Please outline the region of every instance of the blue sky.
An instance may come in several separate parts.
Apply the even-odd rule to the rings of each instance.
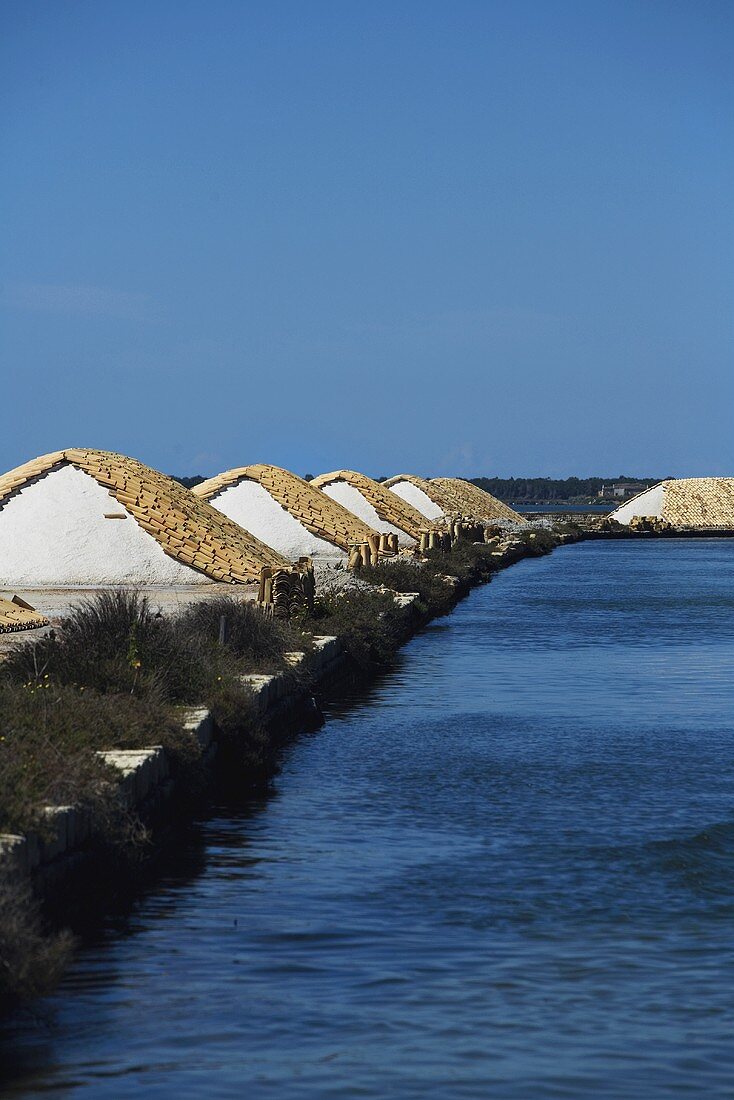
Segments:
[[[734,474],[732,327],[734,235],[734,4],[712,0],[508,0],[504,2],[304,2],[4,0],[0,51],[3,243],[0,255],[0,344],[4,394],[0,470],[64,445],[93,446],[126,452],[170,473],[208,473],[262,460],[310,474],[345,465],[386,476],[399,471],[472,475]]]

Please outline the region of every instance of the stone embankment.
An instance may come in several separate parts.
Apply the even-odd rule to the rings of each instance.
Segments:
[[[10,862],[17,871],[31,877],[35,891],[44,895],[62,885],[65,878],[92,857],[90,815],[85,809],[72,806],[48,806],[43,830],[22,835],[0,835],[0,863]],[[346,653],[336,637],[314,637],[311,652],[289,654],[289,663],[305,674],[298,679],[284,672],[243,676],[243,682],[249,688],[255,712],[269,726],[308,705],[312,699],[310,685],[318,686],[336,674],[343,665]],[[155,823],[161,810],[174,792],[170,763],[163,747],[154,745],[140,748],[100,752],[102,759],[120,774],[116,793],[127,810],[134,813],[146,824]],[[219,746],[218,731],[211,712],[206,707],[188,708],[182,725],[198,746],[202,770],[211,770]]]

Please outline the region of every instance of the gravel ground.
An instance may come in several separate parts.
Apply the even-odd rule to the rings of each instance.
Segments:
[[[374,586],[360,579],[357,573],[348,569],[345,563],[331,563],[323,561],[314,561],[314,569],[317,595],[322,594],[329,594],[348,590],[367,589],[374,590]]]

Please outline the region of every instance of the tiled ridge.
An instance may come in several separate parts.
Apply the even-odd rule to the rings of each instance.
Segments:
[[[448,515],[460,511],[448,494],[432,481],[416,475],[406,474],[399,474],[388,479],[382,484],[386,487],[391,489],[400,482],[410,482],[425,493],[433,503],[444,511]]]
[[[291,472],[273,465],[255,464],[226,471],[196,486],[192,492],[208,501],[213,501],[220,493],[244,480],[250,480],[258,483],[287,511],[314,535],[332,543],[347,551],[355,544],[364,542],[377,533],[362,520],[308,482]]]
[[[262,566],[290,569],[290,562],[174,480],[130,457],[99,450],[71,448],[43,455],[0,476],[0,510],[14,494],[63,464],[70,464],[90,475],[111,494],[160,545],[167,555],[217,581],[247,583],[258,580]]]
[[[344,481],[358,489],[373,507],[382,520],[404,531],[414,539],[419,539],[421,532],[427,529],[429,522],[421,513],[384,486],[363,474],[349,470],[339,470],[317,476],[311,484],[320,489],[333,482]]]
[[[484,490],[469,482],[458,478],[439,477],[431,480],[449,499],[455,501],[457,507],[465,514],[469,514],[481,519],[490,520],[504,519],[519,523],[523,522],[522,516],[505,504]]]

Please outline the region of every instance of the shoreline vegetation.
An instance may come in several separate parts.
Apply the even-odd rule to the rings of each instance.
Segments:
[[[15,647],[0,665],[0,835],[35,837],[38,844],[50,843],[50,810],[69,806],[85,817],[83,874],[60,877],[50,891],[13,866],[12,859],[0,858],[0,1010],[3,1014],[53,989],[74,951],[74,928],[98,922],[112,898],[139,879],[161,851],[175,822],[189,820],[223,776],[241,789],[265,787],[277,772],[279,749],[305,723],[303,710],[294,725],[285,713],[264,714],[253,694],[252,681],[279,673],[294,701],[310,702],[318,679],[309,669],[316,637],[337,637],[344,656],[342,672],[366,677],[388,667],[399,647],[425,623],[450,611],[472,588],[523,557],[545,554],[560,544],[585,537],[579,528],[557,524],[555,528],[511,532],[489,544],[459,542],[448,552],[429,552],[422,562],[392,560],[361,570],[357,586],[323,591],[312,610],[288,622],[266,617],[257,606],[229,596],[198,603],[174,618],[154,612],[144,592],[133,590],[104,591],[74,608],[58,630]],[[160,745],[167,760],[171,796],[151,814],[124,798],[118,772],[105,757],[114,751],[143,749]],[[193,707],[204,708],[212,717],[217,737],[215,770],[184,720]]]

